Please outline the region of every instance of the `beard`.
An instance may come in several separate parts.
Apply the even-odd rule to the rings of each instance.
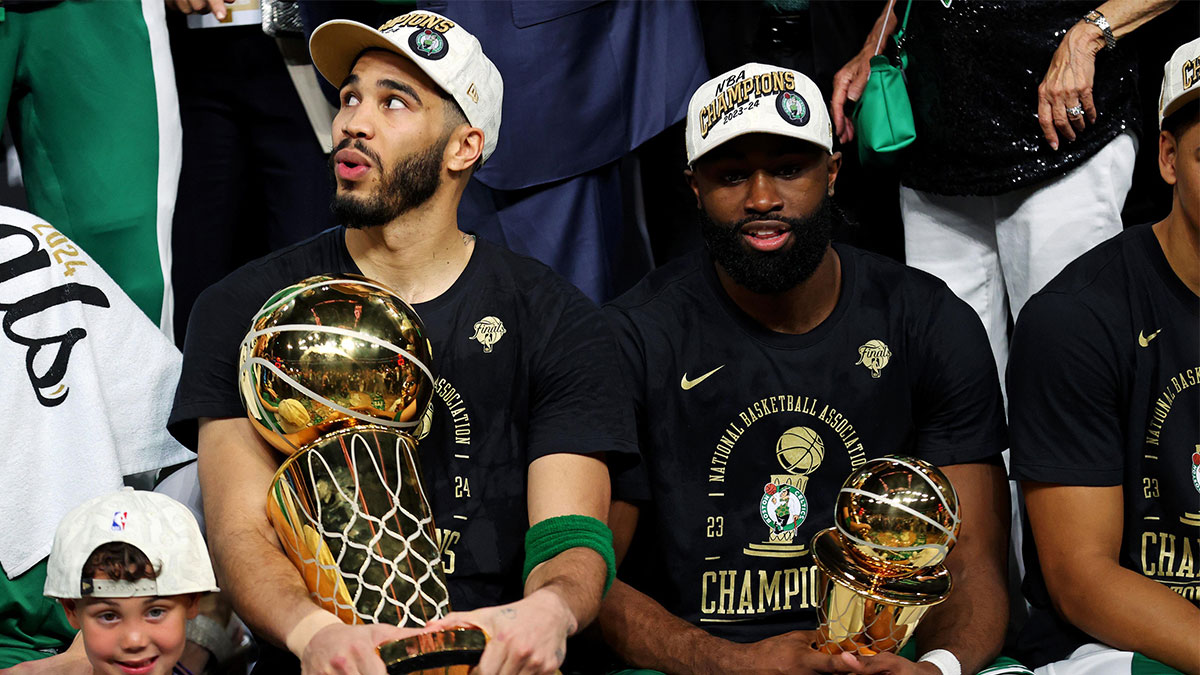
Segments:
[[[703,210],[699,213],[702,236],[713,258],[726,272],[735,283],[755,293],[764,294],[776,294],[791,290],[811,277],[820,264],[831,241],[835,211],[832,201],[826,195],[815,212],[805,218],[790,218],[762,215],[751,216],[731,224],[718,224]],[[789,225],[792,243],[779,250],[766,252],[753,250],[742,240],[742,226],[762,220],[777,220]]]
[[[330,206],[336,222],[352,229],[361,229],[380,226],[425,203],[433,196],[439,187],[443,153],[449,139],[449,133],[422,151],[417,151],[402,160],[389,172],[376,154],[357,139],[346,139],[330,153],[329,166],[336,190]],[[370,159],[381,174],[381,182],[374,193],[366,197],[338,193],[335,158],[337,151],[352,146]]]

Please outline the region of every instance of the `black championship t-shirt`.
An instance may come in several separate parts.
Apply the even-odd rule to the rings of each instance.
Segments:
[[[652,274],[604,310],[618,337],[635,401],[644,468],[615,475],[615,496],[644,504],[634,548],[620,571],[621,577],[680,617],[720,637],[743,642],[816,625],[816,570],[807,546],[817,532],[832,525],[836,493],[851,471],[872,458],[892,453],[918,456],[938,465],[997,460],[1006,443],[1003,411],[996,369],[983,328],[974,312],[935,277],[853,248],[837,244],[843,275],[842,293],[830,317],[806,335],[769,332],[744,313],[723,292],[708,254],[701,250]]]
[[[1123,486],[1124,517],[1120,564],[1167,586],[1195,604],[1200,593],[1200,301],[1171,270],[1150,225],[1130,228],[1072,262],[1022,309],[1013,339],[1008,371],[1008,386],[1012,432],[1012,472],[1015,479],[1084,486]],[[1027,532],[1024,540],[1027,571],[1023,590],[1036,611],[1019,639],[1032,667],[1066,657],[1079,645],[1095,641],[1057,616],[1053,609],[1038,566],[1034,538]],[[1064,530],[1062,537],[1079,536]]]
[[[636,452],[631,410],[620,380],[616,348],[599,310],[584,295],[541,264],[478,238],[468,265],[450,289],[432,301],[415,305],[432,343],[436,381],[432,428],[418,445],[427,493],[432,506],[454,610],[467,610],[521,599],[524,538],[528,525],[526,497],[527,466],[536,458],[553,453],[617,453],[629,456]],[[170,419],[171,432],[194,449],[196,420],[201,417],[227,418],[246,415],[235,386],[239,345],[258,309],[274,292],[309,276],[328,273],[361,273],[345,247],[343,228],[335,228],[244,266],[204,292],[192,312],[184,352],[183,372]]]

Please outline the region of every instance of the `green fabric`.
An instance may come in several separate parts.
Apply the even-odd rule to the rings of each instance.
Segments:
[[[1143,655],[1135,652],[1132,658],[1130,671],[1131,675],[1183,675],[1180,671]]]
[[[73,240],[91,256],[156,324],[160,321],[164,284],[158,245],[158,117],[149,38],[139,0],[74,0],[29,12],[9,12],[0,26],[0,115],[7,113],[21,162],[30,210]]]
[[[914,120],[903,73],[907,65],[907,56],[903,48],[903,39],[913,2],[909,0],[901,25],[892,39],[898,55],[898,63],[894,64],[886,55],[878,54],[870,59],[871,72],[857,105],[852,114],[860,160],[863,164],[886,164],[894,161],[896,152],[910,145],[916,137]]]
[[[58,603],[42,596],[46,575],[46,561],[44,560],[32,569],[12,580],[0,569],[0,670],[23,662],[47,657],[68,647],[76,632],[67,621],[66,616]]]
[[[870,60],[871,73],[854,113],[853,117],[860,158],[863,163],[879,163],[910,144],[916,139],[914,119],[904,80],[902,67],[895,67],[887,56],[877,55]]]
[[[595,518],[579,515],[565,515],[551,518],[538,522],[529,529],[525,537],[526,558],[523,570],[523,581],[527,579],[533,568],[570,548],[585,547],[596,551],[604,560],[607,568],[604,595],[608,592],[614,580],[616,567],[611,530],[602,522]]]

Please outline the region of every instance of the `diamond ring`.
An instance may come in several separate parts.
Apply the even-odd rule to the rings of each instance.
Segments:
[[[1074,118],[1082,116],[1084,112],[1082,105],[1077,105],[1072,107],[1066,108],[1066,112],[1068,116]]]

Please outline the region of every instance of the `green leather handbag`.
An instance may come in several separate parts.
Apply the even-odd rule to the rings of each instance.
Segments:
[[[894,59],[879,52],[869,60],[871,68],[869,77],[852,116],[854,124],[860,161],[864,164],[887,164],[893,162],[897,152],[911,144],[916,138],[913,115],[904,77],[904,71],[907,66],[907,55],[903,48],[904,33],[913,2],[909,0],[902,24],[894,37],[897,55]]]

